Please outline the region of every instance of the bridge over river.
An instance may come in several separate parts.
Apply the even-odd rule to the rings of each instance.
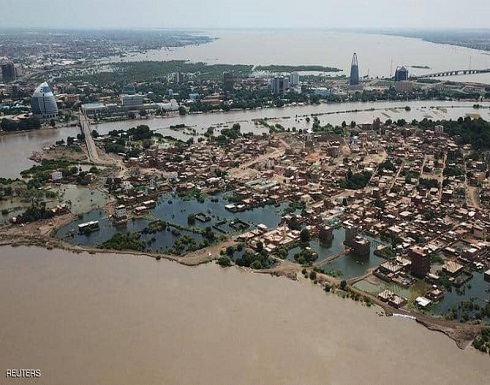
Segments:
[[[463,75],[481,74],[486,73],[490,73],[490,68],[488,69],[476,69],[456,70],[452,70],[439,72],[435,73],[427,74],[416,76],[412,76],[411,79],[422,79],[438,77],[454,76]]]

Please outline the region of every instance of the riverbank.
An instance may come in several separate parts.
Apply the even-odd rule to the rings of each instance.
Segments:
[[[139,120],[130,120],[107,123],[92,124],[91,128],[96,130],[100,135],[104,135],[113,130],[127,130],[140,124],[148,125],[152,129],[165,136],[170,136],[176,139],[186,141],[191,137],[186,132],[173,130],[169,127],[181,124],[196,130],[196,136],[203,136],[209,127],[221,129],[221,125],[229,126],[236,122],[240,123],[242,133],[253,132],[258,135],[270,132],[267,127],[255,124],[258,120],[267,118],[270,124],[280,124],[287,129],[306,129],[312,127],[306,120],[306,116],[318,116],[321,125],[331,124],[340,125],[344,122],[371,123],[379,117],[382,121],[389,119],[395,120],[404,119],[409,122],[415,119],[419,121],[425,118],[435,120],[449,119],[456,120],[460,117],[476,113],[486,120],[490,120],[490,110],[487,103],[483,104],[480,109],[473,109],[473,102],[444,101],[408,101],[406,102],[378,102],[372,103],[354,102],[338,104],[325,104],[238,111],[198,114]],[[2,168],[0,177],[13,178],[19,177],[21,171],[29,168],[36,163],[28,159],[33,153],[60,140],[66,140],[68,136],[75,137],[80,133],[80,127],[69,127],[58,129],[37,130],[26,133],[18,133],[0,136],[0,159],[5,164],[9,163],[10,168]],[[407,105],[411,110],[406,110]]]
[[[62,385],[68,378],[77,383],[159,384],[163,382],[179,385],[192,383],[209,384],[250,383],[287,384],[306,383],[310,384],[391,383],[394,377],[399,384],[444,382],[448,384],[485,384],[490,372],[488,357],[469,348],[463,351],[442,335],[430,332],[413,321],[397,317],[379,317],[379,310],[326,294],[313,284],[249,273],[241,269],[223,269],[211,263],[192,269],[167,262],[116,254],[94,255],[27,247],[2,247],[0,277],[2,317],[0,362],[8,368],[30,364],[42,370],[41,384]]]
[[[80,253],[88,253],[92,255],[111,255],[116,254],[137,257],[147,257],[157,260],[162,259],[175,262],[187,266],[194,267],[214,261],[219,258],[221,250],[225,250],[228,246],[235,245],[236,241],[232,238],[222,243],[192,252],[182,256],[178,256],[167,254],[130,251],[122,251],[106,249],[99,249],[71,244],[51,236],[53,229],[61,227],[71,222],[76,218],[72,213],[51,220],[40,221],[20,227],[13,227],[0,231],[0,247],[10,246],[15,247],[36,246],[51,250],[55,249],[62,251]],[[410,312],[393,308],[376,297],[350,286],[347,291],[340,290],[340,293],[353,293],[383,309],[385,315],[391,316],[395,313],[414,316],[417,322],[423,325],[429,330],[441,332],[453,340],[460,349],[465,349],[481,330],[481,325],[462,324],[457,321],[451,321],[417,312]],[[271,269],[255,271],[251,269],[238,267],[239,270],[281,277],[285,277],[291,280],[305,282],[311,281],[303,277],[301,265],[287,260],[283,260]],[[326,285],[332,288],[334,294],[339,288],[342,280],[323,274],[317,274],[316,282],[320,292]]]

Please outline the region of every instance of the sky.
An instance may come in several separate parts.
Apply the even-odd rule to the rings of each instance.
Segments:
[[[16,28],[31,27],[83,29],[181,28],[186,29],[225,28],[366,28],[372,29],[389,28],[437,29],[453,29],[490,28],[490,0],[289,0],[128,0],[0,0],[0,27]]]

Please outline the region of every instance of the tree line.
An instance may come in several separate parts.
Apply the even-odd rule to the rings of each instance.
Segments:
[[[8,132],[23,131],[27,130],[38,129],[42,126],[38,117],[32,116],[31,117],[17,121],[12,120],[3,118],[0,124],[1,130]]]

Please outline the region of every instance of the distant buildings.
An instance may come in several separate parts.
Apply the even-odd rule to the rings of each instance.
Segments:
[[[436,125],[434,128],[434,131],[435,133],[440,135],[444,133],[444,126],[440,125]]]
[[[275,95],[281,95],[285,93],[289,88],[289,79],[282,76],[278,77],[274,77],[271,81],[271,85],[272,91]]]
[[[176,111],[179,109],[179,105],[178,103],[175,99],[171,99],[168,103],[158,103],[159,108],[164,111]]]
[[[358,86],[359,84],[359,69],[357,55],[355,52],[353,55],[351,67],[350,76],[350,83],[349,81],[350,86]]]
[[[176,83],[179,84],[183,83],[185,80],[185,74],[183,72],[177,71],[177,72],[173,74],[173,78]]]
[[[313,87],[315,88],[311,88],[311,90],[313,93],[313,94],[324,98],[332,95],[332,91],[330,88],[322,87]]]
[[[409,92],[413,91],[413,83],[408,80],[409,78],[409,72],[407,68],[403,66],[400,66],[396,68],[396,69],[394,77],[395,85],[395,90],[399,92]]]
[[[409,73],[407,68],[403,66],[399,67],[397,67],[395,73],[395,79],[394,77],[395,82],[403,81],[407,81],[409,77]]]
[[[7,63],[2,63],[1,67],[2,73],[2,79],[4,82],[8,82],[14,80],[16,76],[16,72],[15,68],[14,63],[10,62],[5,62]]]
[[[414,83],[410,81],[396,81],[395,84],[395,90],[398,92],[409,92],[413,91],[414,85]]]
[[[44,82],[37,87],[32,96],[31,102],[32,112],[35,116],[41,119],[50,119],[55,118],[58,114],[58,110],[56,102],[54,95],[46,82]]]
[[[230,93],[233,91],[234,83],[234,78],[233,73],[229,72],[224,72],[223,75],[223,92],[226,94]]]
[[[144,99],[144,95],[140,94],[122,94],[121,97],[121,104],[123,108],[128,109],[138,109],[142,107]]]
[[[290,85],[294,87],[299,85],[300,83],[300,76],[298,72],[292,72],[290,75]]]
[[[128,95],[132,95],[136,94],[136,92],[135,88],[133,84],[128,84],[123,87],[122,94]]]

